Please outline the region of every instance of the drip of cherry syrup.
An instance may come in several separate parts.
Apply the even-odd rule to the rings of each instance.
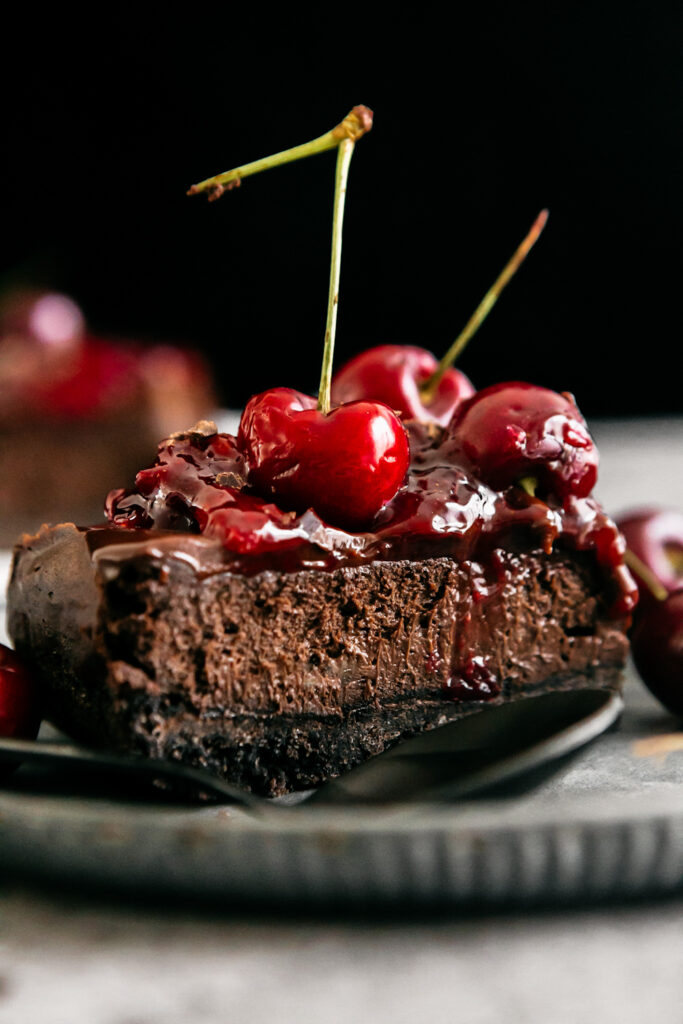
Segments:
[[[478,656],[469,656],[459,670],[444,683],[443,690],[445,695],[456,701],[488,701],[493,699],[501,693],[501,686],[496,676],[487,665],[485,658]]]

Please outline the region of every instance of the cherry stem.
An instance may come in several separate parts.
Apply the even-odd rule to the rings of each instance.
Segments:
[[[346,139],[339,144],[336,168],[333,216],[330,276],[323,359],[318,396],[318,410],[325,414],[330,411],[332,370],[336,329],[341,261],[343,220],[349,168],[355,144],[352,139]]]
[[[206,192],[210,201],[217,199],[225,192],[239,186],[243,178],[280,165],[308,157],[337,147],[346,140],[354,142],[372,128],[373,113],[369,108],[360,105],[353,108],[343,120],[330,131],[314,140],[219,174],[191,186],[187,194],[192,195]]]
[[[538,481],[536,477],[532,476],[521,477],[517,482],[518,486],[524,490],[531,498],[535,497],[537,486],[538,488]]]
[[[517,271],[542,232],[550,212],[545,208],[537,216],[529,232],[492,286],[487,292],[461,332],[441,360],[437,368],[420,387],[420,394],[425,404],[429,404],[434,397],[445,373],[454,363],[490,312],[504,288]]]
[[[656,600],[663,601],[668,597],[668,592],[655,575],[642,560],[629,549],[625,549],[624,560],[629,569],[640,578]]]

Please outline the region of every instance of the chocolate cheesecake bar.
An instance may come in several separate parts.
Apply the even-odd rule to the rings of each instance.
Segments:
[[[274,795],[318,784],[411,736],[497,702],[556,689],[618,688],[628,649],[626,634],[634,587],[619,557],[619,534],[593,499],[541,500],[516,487],[494,492],[459,464],[442,433],[411,427],[412,464],[406,485],[381,513],[372,532],[353,534],[330,528],[313,513],[285,513],[249,494],[236,441],[205,423],[199,429],[167,439],[154,466],[138,475],[135,490],[113,492],[108,505],[112,525],[82,530],[68,524],[45,529],[18,545],[9,590],[9,631],[16,648],[42,679],[48,718],[78,740],[98,746],[201,765],[258,793]]]

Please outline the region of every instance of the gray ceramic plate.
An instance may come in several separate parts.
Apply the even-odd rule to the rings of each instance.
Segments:
[[[633,679],[627,689],[627,709],[619,729],[599,739],[526,795],[437,806],[415,803],[385,808],[275,807],[271,813],[255,813],[232,807],[178,807],[22,791],[22,769],[0,794],[0,865],[5,874],[106,887],[132,893],[233,904],[285,905],[319,907],[494,905],[594,899],[674,891],[683,885],[683,738],[674,719],[659,711]]]

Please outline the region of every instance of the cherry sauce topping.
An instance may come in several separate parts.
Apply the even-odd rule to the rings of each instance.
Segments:
[[[635,664],[644,683],[666,708],[679,717],[683,718],[683,589],[673,590],[663,601],[654,601],[647,607],[634,632],[632,639],[632,651]]]
[[[411,462],[406,481],[362,533],[332,527],[316,512],[283,509],[262,495],[250,480],[248,456],[233,436],[217,433],[214,423],[200,423],[192,431],[174,435],[161,444],[155,464],[137,475],[134,489],[111,491],[105,506],[110,524],[121,529],[180,531],[217,539],[222,546],[224,563],[233,571],[251,574],[268,569],[288,571],[310,568],[329,570],[373,561],[449,556],[462,561],[485,562],[493,579],[498,549],[519,552],[538,550],[551,551],[555,545],[593,553],[608,580],[613,602],[610,612],[616,619],[631,614],[637,600],[637,589],[623,562],[624,543],[617,529],[591,497],[569,494],[535,497],[514,483],[497,490],[476,476],[458,438],[432,425],[407,423]],[[481,597],[485,599],[489,582],[483,581]]]

